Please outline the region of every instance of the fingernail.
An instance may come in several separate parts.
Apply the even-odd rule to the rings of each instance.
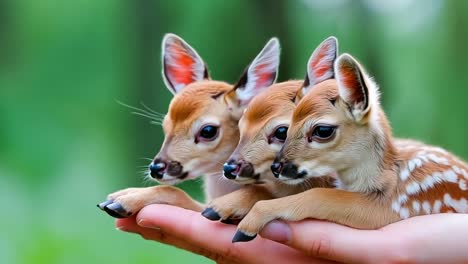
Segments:
[[[115,228],[116,230],[124,232],[130,232],[128,230],[123,227],[119,227],[119,226]]]
[[[264,238],[272,240],[277,242],[284,243],[285,243],[290,240],[291,235],[291,231],[289,226],[285,223],[281,221],[273,221],[264,227],[260,234]]]
[[[137,223],[139,226],[147,228],[155,229],[157,230],[161,230],[161,228],[152,224],[151,222],[145,219],[139,219]]]

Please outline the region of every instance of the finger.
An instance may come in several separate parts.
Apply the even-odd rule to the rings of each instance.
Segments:
[[[180,238],[172,235],[167,234],[158,229],[152,228],[147,228],[139,226],[136,222],[135,217],[131,218],[120,219],[116,220],[116,229],[126,232],[134,233],[138,234],[147,240],[151,240],[174,246],[181,249],[200,255],[201,255],[216,261],[219,261],[222,257],[215,253],[188,243],[186,241],[184,238]]]
[[[156,227],[161,229],[166,234],[170,234],[177,237],[184,238],[188,243],[215,253],[233,262],[246,263],[255,263],[255,260],[260,263],[258,256],[275,253],[275,259],[270,263],[292,263],[304,261],[311,263],[312,259],[301,252],[290,248],[281,244],[260,238],[248,243],[242,243],[232,244],[232,238],[236,230],[235,226],[210,221],[202,217],[200,213],[168,205],[149,205],[141,210],[137,216],[137,224],[147,227]]]
[[[382,232],[378,230],[359,230],[333,223],[315,220],[307,220],[299,222],[291,222],[273,221],[264,228],[260,234],[261,236],[287,245],[297,249],[309,255],[336,261],[350,263],[371,263],[383,255],[383,251],[378,249],[385,249],[384,244],[385,242],[377,238],[376,232]]]

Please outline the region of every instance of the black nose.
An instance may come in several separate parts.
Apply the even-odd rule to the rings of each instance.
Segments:
[[[276,161],[270,166],[272,167],[270,167],[273,174],[276,178],[278,178],[281,172],[283,165],[283,163],[281,162],[276,162]]]
[[[237,175],[232,172],[234,172],[238,170],[238,165],[231,161],[226,163],[223,166],[224,176],[229,179],[235,179]]]
[[[156,160],[152,163],[151,163],[149,167],[150,173],[151,176],[156,179],[162,179],[167,166],[165,162],[158,160]]]
[[[286,162],[282,164],[281,175],[288,178],[292,179],[296,179],[305,177],[307,173],[305,171],[299,172],[298,171],[298,166],[291,162]]]

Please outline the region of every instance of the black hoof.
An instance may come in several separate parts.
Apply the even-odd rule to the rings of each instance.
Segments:
[[[220,220],[221,218],[219,214],[211,208],[207,208],[202,212],[202,216],[203,216],[208,219],[214,221]]]
[[[248,235],[238,230],[237,230],[232,240],[232,243],[241,242],[247,242],[252,240],[257,236],[256,234],[253,236]]]
[[[231,225],[237,225],[240,221],[237,220],[237,221],[233,219],[224,219],[220,221],[221,223]]]
[[[119,203],[112,203],[108,205],[107,204],[104,208],[104,211],[108,213],[111,216],[117,218],[125,218],[131,215],[131,212],[127,212]]]
[[[109,200],[105,201],[97,205],[97,207],[98,207],[102,210],[104,210],[105,206],[109,205],[109,204],[113,203],[113,200]]]

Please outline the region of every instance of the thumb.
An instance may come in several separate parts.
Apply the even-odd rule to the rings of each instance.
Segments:
[[[350,263],[373,263],[377,259],[382,259],[385,249],[385,237],[377,237],[381,231],[369,230],[360,230],[328,222],[313,220],[306,220],[298,222],[291,222],[273,221],[264,228],[260,234],[263,237],[289,246],[304,252],[309,255],[336,261]]]

